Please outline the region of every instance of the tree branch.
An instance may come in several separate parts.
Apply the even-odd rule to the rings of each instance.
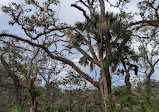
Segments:
[[[89,34],[87,32],[88,42],[85,38],[84,40],[87,44],[90,50],[90,52],[92,55],[94,60],[97,64],[99,67],[99,61],[97,57],[91,44],[91,39]]]
[[[18,36],[10,34],[0,34],[0,38],[5,37],[10,37],[15,39],[18,40],[25,42],[33,46],[42,48],[48,55],[49,56],[53,59],[57,60],[69,65],[76,71],[84,78],[92,84],[99,89],[100,87],[99,86],[99,82],[95,81],[90,77],[89,76],[89,75],[80,70],[73,62],[68,59],[58,56],[53,55],[48,49],[48,48],[45,47],[45,46],[38,44],[32,42],[26,39],[24,39]]]
[[[83,12],[84,17],[87,19],[89,19],[89,18],[86,13],[86,11],[79,6],[78,6],[75,4],[71,4],[72,7],[74,7]]]
[[[30,77],[32,69],[32,61],[34,60],[38,53],[40,48],[39,47],[35,53],[34,51],[34,54],[32,58],[30,59],[28,71],[27,76],[27,80],[29,84],[30,81]]]
[[[84,50],[80,48],[76,48],[77,50],[85,56],[89,57],[91,62],[93,60],[95,60],[89,55],[84,51]],[[94,61],[96,65],[97,64],[99,67],[99,62],[95,61]]]
[[[145,24],[157,27],[159,27],[159,23],[158,20],[140,20],[142,21],[138,21],[130,23],[128,26],[129,27],[135,26],[135,25]],[[144,25],[144,26],[145,26],[146,25]]]

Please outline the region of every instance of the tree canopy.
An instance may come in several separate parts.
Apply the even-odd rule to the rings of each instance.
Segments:
[[[71,4],[72,10],[77,10],[83,13],[84,21],[78,21],[72,25],[60,22],[56,11],[56,6],[63,1],[53,0],[38,1],[34,0],[25,0],[25,4],[19,4],[15,2],[11,3],[7,6],[1,7],[2,11],[10,17],[7,25],[14,26],[18,26],[23,35],[20,35],[16,33],[11,33],[8,31],[2,31],[0,34],[0,51],[1,53],[0,58],[2,69],[1,68],[2,74],[6,75],[1,78],[0,87],[4,89],[3,83],[8,85],[8,81],[12,80],[9,85],[13,83],[14,87],[15,97],[17,107],[17,111],[24,111],[29,108],[31,112],[46,111],[50,112],[53,111],[84,111],[108,111],[112,112],[123,111],[156,111],[155,108],[158,108],[158,99],[153,99],[159,94],[151,91],[151,84],[156,84],[159,82],[152,81],[152,75],[157,72],[158,62],[158,47],[158,38],[159,4],[157,0],[143,0],[137,3],[139,12],[135,13],[127,11],[127,4],[133,1],[125,0],[118,0],[113,3],[112,1],[96,0],[77,0]],[[125,85],[120,87],[113,87],[112,84],[115,79],[118,79],[123,76]],[[137,82],[138,87],[131,82],[132,75],[140,78],[144,76],[144,80]],[[118,10],[118,12],[111,12],[107,10],[107,5]],[[136,90],[142,86],[140,85],[145,85],[147,89],[143,89],[143,93],[140,93]],[[64,80],[57,80],[55,77],[60,74],[64,75]],[[156,105],[151,108],[153,101],[156,101]],[[81,104],[84,103],[84,107],[80,108]],[[69,89],[64,87],[70,85]],[[38,105],[44,105],[46,106],[38,107]],[[89,88],[91,84],[94,88]],[[153,93],[155,97],[150,97]],[[135,103],[140,103],[139,107]],[[98,76],[98,78],[94,78],[93,76]],[[79,86],[84,88],[75,88]],[[67,98],[65,103],[63,99]],[[74,98],[70,98],[72,94]],[[143,105],[142,99],[145,101]],[[25,110],[21,110],[24,106]],[[82,98],[85,102],[81,101]],[[8,91],[10,88],[6,88]]]

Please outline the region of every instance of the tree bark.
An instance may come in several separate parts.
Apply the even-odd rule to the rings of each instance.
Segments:
[[[126,87],[127,91],[127,94],[131,94],[132,93],[131,88],[130,77],[130,73],[129,73],[133,66],[134,68],[135,75],[137,75],[138,70],[138,66],[133,64],[130,64],[128,68],[126,66],[126,62],[125,64],[124,58],[122,58],[120,59],[122,64],[124,68],[126,73],[125,80]]]
[[[102,47],[102,50],[104,46],[105,47],[106,55],[106,63],[107,63],[105,68],[104,69],[105,74],[104,74],[105,76],[107,88],[108,89],[104,91],[107,91],[107,96],[110,95],[111,95],[111,78],[109,68],[111,51],[110,48],[110,41],[111,37],[110,33],[108,29],[104,29],[104,32],[103,29],[100,33],[101,43],[103,45],[99,46]],[[106,20],[105,11],[105,5],[104,0],[99,0],[100,6],[100,8],[102,24],[104,24]],[[106,38],[107,39],[104,39],[104,35]],[[103,44],[104,42],[105,46]],[[102,60],[103,62],[103,59]]]
[[[47,90],[48,99],[47,97],[49,104],[52,104],[53,102],[53,85],[52,87],[51,83],[48,83],[46,84]]]
[[[133,93],[131,91],[131,89],[130,76],[130,74],[128,70],[126,70],[125,82],[128,95],[129,94]]]
[[[108,96],[108,89],[106,76],[103,64],[103,50],[102,49],[99,49],[99,57],[100,63],[100,67],[101,71],[100,69],[101,74],[100,85],[100,90],[102,94],[103,98],[109,97]],[[100,44],[99,43],[99,48],[100,48]]]
[[[150,95],[150,88],[151,90],[150,84],[151,80],[149,76],[147,76],[146,84],[147,88],[146,86],[146,91],[147,95]]]
[[[30,91],[29,91],[31,98],[31,107],[30,111],[33,112],[37,112],[36,98],[36,94],[34,82],[35,82],[36,77],[35,77],[31,79],[30,86]]]
[[[105,70],[107,82],[108,94],[109,95],[111,95],[111,88],[112,90],[111,85],[111,78],[109,70],[109,67],[106,67]]]
[[[154,72],[154,67],[155,66],[151,65],[151,70],[147,76],[146,85],[147,86],[146,89],[147,95],[151,96],[150,95],[151,93],[151,79],[150,79],[152,75]]]

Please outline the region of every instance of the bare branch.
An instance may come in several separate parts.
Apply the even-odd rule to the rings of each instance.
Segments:
[[[82,0],[79,0],[82,4],[88,8],[90,7]]]
[[[137,25],[141,25],[146,24],[148,26],[149,25],[157,27],[159,27],[159,23],[158,20],[143,20],[139,21],[133,22],[128,25],[128,27],[131,27]]]
[[[35,53],[34,51],[34,54],[32,58],[30,59],[28,71],[27,76],[27,80],[29,84],[30,81],[30,77],[32,70],[32,63],[35,58],[36,57],[38,53],[40,48],[39,47]]]
[[[32,42],[26,39],[24,39],[20,37],[10,34],[0,34],[0,38],[4,37],[8,37],[16,39],[27,43],[33,46],[41,48],[45,51],[48,55],[49,56],[53,59],[57,60],[69,65],[76,71],[84,78],[92,84],[99,89],[100,87],[99,86],[99,82],[94,81],[90,76],[79,69],[74,63],[75,62],[73,62],[68,59],[58,56],[53,55],[48,49],[48,48],[45,47],[45,46],[38,44]]]
[[[92,46],[91,43],[91,39],[89,34],[87,32],[88,42],[85,38],[84,40],[87,44],[90,50],[90,52],[92,55],[94,60],[99,67],[99,61]]]
[[[159,58],[153,65],[155,66],[159,61]]]
[[[89,19],[89,18],[86,13],[86,11],[79,6],[78,6],[75,4],[71,4],[72,7],[74,7],[83,12],[84,17],[87,19]]]

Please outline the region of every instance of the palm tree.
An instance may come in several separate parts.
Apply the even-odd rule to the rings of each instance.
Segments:
[[[77,48],[75,49],[79,50],[82,46],[86,46],[89,48],[87,52],[91,53],[92,57],[87,55],[89,54],[87,53],[83,54],[79,61],[82,65],[86,66],[86,65],[90,64],[90,68],[93,69],[93,66],[97,66],[100,67],[100,80],[101,82],[100,89],[104,94],[103,85],[106,81],[107,88],[106,86],[108,94],[111,94],[111,77],[110,73],[115,71],[116,70],[118,65],[121,63],[121,59],[134,54],[134,52],[130,49],[130,45],[127,43],[131,41],[131,32],[127,30],[126,23],[124,20],[123,16],[122,16],[118,14],[114,14],[110,12],[106,12],[105,14],[106,20],[103,24],[102,22],[99,14],[97,13],[92,14],[90,18],[83,22],[77,22],[75,25],[79,32],[70,38],[70,41],[71,47]],[[103,77],[101,72],[105,72],[104,73]],[[102,38],[101,36],[101,31],[103,34]],[[105,71],[102,71],[102,65],[104,70]],[[101,60],[103,62],[100,64]],[[96,54],[94,54],[95,52],[96,50]],[[110,70],[111,67],[111,72]]]

